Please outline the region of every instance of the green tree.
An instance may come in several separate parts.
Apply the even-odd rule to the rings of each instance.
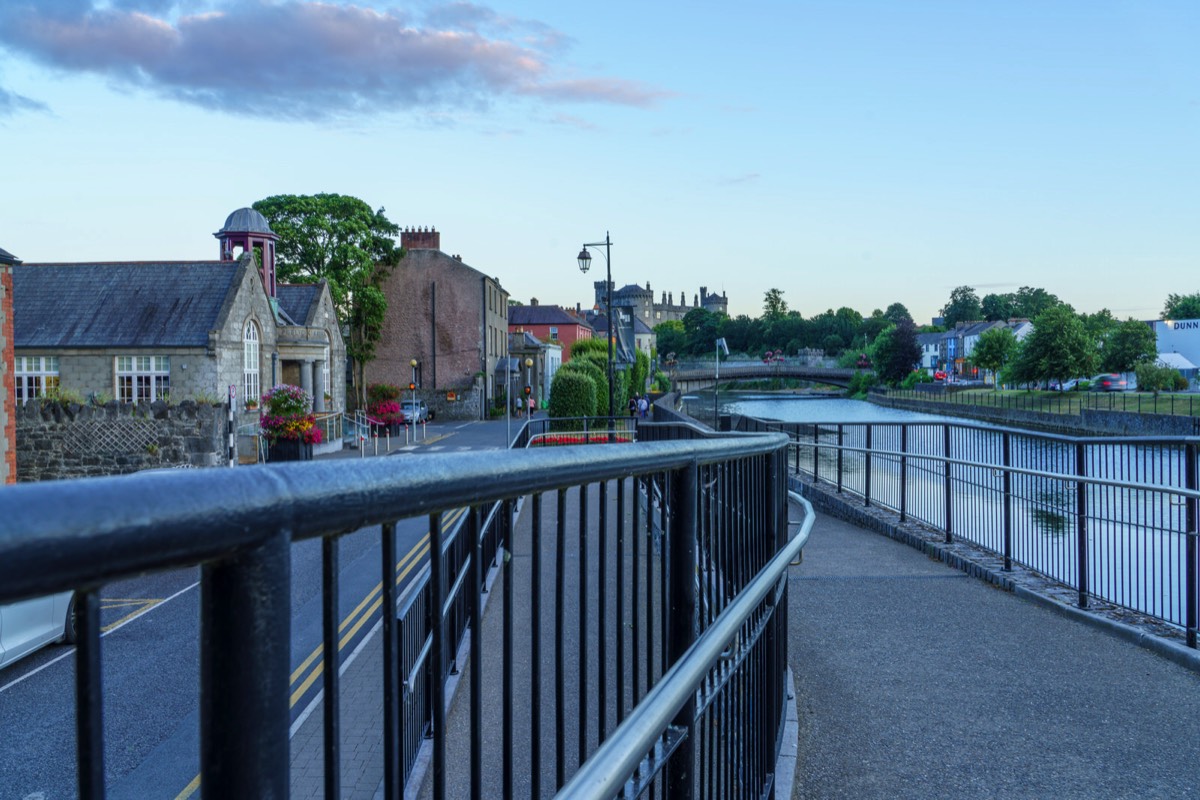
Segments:
[[[886,318],[894,324],[898,324],[901,320],[906,318],[912,321],[912,317],[906,306],[898,302],[894,302],[887,307],[883,313]]]
[[[1015,317],[1016,299],[1014,294],[1010,293],[1000,294],[991,293],[984,296],[981,301],[981,313],[984,321],[992,321],[1005,320]]]
[[[577,369],[569,369],[565,366],[556,372],[551,384],[551,392],[548,405],[549,416],[553,419],[566,419],[580,417],[593,417],[596,412],[596,391],[592,380],[584,371]]]
[[[601,358],[597,358],[595,353],[584,353],[578,356],[572,355],[571,359],[562,365],[556,375],[564,371],[578,372],[588,378],[593,387],[593,413],[607,415],[608,405],[608,383],[605,371],[605,361]]]
[[[1135,372],[1138,383],[1138,389],[1142,391],[1150,391],[1156,395],[1161,391],[1173,391],[1180,381],[1185,389],[1188,383],[1182,377],[1178,370],[1150,361],[1144,361],[1136,366]]]
[[[716,339],[720,338],[719,328],[724,315],[715,314],[702,308],[694,308],[685,315],[683,322],[686,338],[686,351],[693,356],[711,355],[714,351]]]
[[[1134,370],[1137,365],[1144,362],[1152,362],[1157,354],[1157,344],[1154,330],[1145,323],[1131,318],[1119,324],[1107,339],[1103,351],[1102,370],[1112,372],[1128,372]]]
[[[960,322],[978,321],[982,315],[980,301],[974,289],[969,286],[959,286],[952,290],[948,303],[941,310],[945,326],[950,329]]]
[[[998,390],[999,382],[994,378],[1006,364],[1016,351],[1017,347],[1017,340],[1011,329],[998,327],[990,329],[981,334],[973,349],[971,358],[976,365],[993,373],[993,383]]]
[[[355,379],[359,402],[365,403],[364,365],[374,358],[387,306],[380,284],[404,255],[394,240],[400,229],[387,219],[381,207],[377,212],[359,198],[335,194],[279,195],[266,198],[253,204],[253,208],[263,214],[279,238],[276,244],[276,271],[278,280],[311,283],[326,280],[340,321],[349,331],[346,351],[356,366]]]
[[[1162,313],[1162,318],[1168,320],[1191,319],[1200,319],[1200,292],[1184,295],[1172,293],[1168,295]]]
[[[784,316],[788,310],[788,305],[784,299],[782,290],[775,288],[771,288],[764,294],[763,311],[763,318],[766,320],[773,320]]]
[[[673,353],[677,358],[685,354],[686,342],[686,331],[682,322],[677,320],[670,320],[659,324],[654,329],[656,336],[656,344],[658,352],[666,359]]]
[[[859,328],[858,334],[863,337],[868,344],[874,341],[885,330],[895,324],[895,323],[886,317],[883,311],[875,309],[870,317],[865,318]]]
[[[1014,296],[1014,316],[1032,320],[1046,310],[1062,303],[1058,297],[1041,288],[1023,286],[1018,289]]]
[[[1043,312],[1033,321],[1034,329],[1026,338],[1020,351],[1021,362],[1017,372],[1027,381],[1057,380],[1061,383],[1071,378],[1090,373],[1095,370],[1096,354],[1094,343],[1088,335],[1082,320],[1067,305],[1057,305]]]
[[[921,349],[917,339],[916,327],[911,319],[904,318],[898,323],[887,328],[877,336],[870,352],[870,357],[874,370],[881,380],[891,385],[897,384],[913,371],[921,357]]]

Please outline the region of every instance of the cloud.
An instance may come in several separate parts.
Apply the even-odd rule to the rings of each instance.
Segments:
[[[22,111],[45,111],[49,109],[42,103],[4,89],[0,86],[0,118],[12,116]]]
[[[0,47],[61,70],[102,75],[120,86],[138,87],[192,104],[250,116],[313,119],[414,109],[481,108],[502,97],[526,97],[549,103],[600,103],[649,108],[670,94],[635,81],[601,77],[558,77],[552,58],[569,40],[541,23],[504,17],[483,6],[462,2],[437,7],[420,19],[397,9],[379,10],[363,5],[313,0],[228,0],[203,7],[191,2],[187,13],[172,14],[182,3],[163,0],[6,0],[0,12]]]

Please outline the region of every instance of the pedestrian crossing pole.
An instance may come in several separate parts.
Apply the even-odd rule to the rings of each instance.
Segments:
[[[233,467],[237,465],[236,439],[237,431],[235,419],[236,385],[230,384],[228,392],[227,437],[227,448],[228,466]]]

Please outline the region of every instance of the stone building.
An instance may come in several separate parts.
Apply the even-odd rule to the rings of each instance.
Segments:
[[[0,486],[16,481],[15,410],[13,316],[12,309],[12,267],[22,262],[0,247]]]
[[[388,304],[375,359],[365,365],[366,384],[387,383],[407,387],[411,381],[418,384],[417,397],[425,400],[438,418],[471,419],[485,418],[489,407],[504,395],[502,384],[497,391],[496,368],[506,353],[508,326],[508,294],[497,280],[464,263],[461,256],[444,253],[440,248],[440,233],[432,229],[412,228],[401,232],[401,244],[406,254],[381,285]]]
[[[15,399],[19,404],[59,387],[95,399],[111,398],[121,402],[226,398],[232,386],[239,405],[252,400],[276,383],[300,384],[313,396],[316,412],[344,408],[345,350],[328,287],[323,283],[293,286],[276,283],[274,236],[262,215],[249,208],[236,210],[215,235],[220,244],[220,261],[25,264],[14,268]]]
[[[700,287],[698,294],[694,294],[691,305],[687,303],[685,292],[680,292],[677,304],[673,293],[662,291],[659,303],[655,303],[650,283],[648,281],[644,288],[633,283],[617,289],[613,288],[613,306],[628,306],[633,308],[638,319],[651,328],[665,321],[682,320],[686,314],[696,308],[702,308],[712,313],[728,314],[728,302],[726,294],[710,294],[705,286]],[[605,281],[595,281],[595,310],[602,312],[607,301],[607,288],[609,284]]]

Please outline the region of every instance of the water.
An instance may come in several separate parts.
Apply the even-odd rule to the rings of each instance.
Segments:
[[[720,397],[721,412],[805,425],[821,423],[819,456],[805,446],[792,454],[800,471],[840,485],[848,495],[870,496],[872,503],[898,511],[903,504],[908,515],[944,531],[948,510],[954,535],[1002,553],[1006,539],[1014,560],[1070,586],[1079,586],[1081,562],[1092,594],[1178,624],[1185,618],[1186,508],[1180,499],[1157,491],[1090,485],[1079,496],[1076,481],[1015,473],[1009,494],[1003,490],[1003,430],[971,420],[885,408],[864,401],[746,393],[723,393]],[[1150,486],[1183,486],[1186,456],[1182,446],[1167,443],[1140,445],[1089,443],[1083,447],[1083,474]],[[1078,452],[1074,440],[1015,431],[1010,434],[1009,466],[1070,476],[1076,473]],[[951,457],[981,466],[951,465],[952,502],[946,502],[947,467],[940,461],[920,459],[920,455]],[[847,449],[840,459],[834,446],[840,426],[845,448],[870,448],[872,456]],[[690,402],[711,416],[712,394]],[[1081,558],[1079,518],[1083,515],[1086,547]],[[945,423],[964,423],[970,427],[950,427],[948,453]],[[907,463],[882,451],[906,452]],[[811,427],[801,434],[802,441],[813,436]],[[1007,537],[1004,523],[1006,507],[1010,521]]]

